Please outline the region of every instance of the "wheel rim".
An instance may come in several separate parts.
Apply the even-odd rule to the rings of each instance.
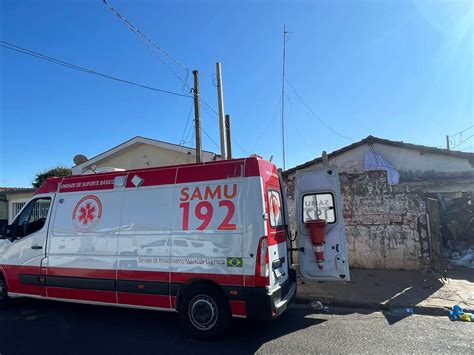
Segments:
[[[196,295],[192,300],[189,305],[189,318],[194,327],[200,330],[208,330],[212,328],[216,323],[218,318],[218,311],[217,306],[213,299],[206,295]]]
[[[0,281],[0,300],[4,298],[6,295],[6,286],[3,280],[1,278]]]

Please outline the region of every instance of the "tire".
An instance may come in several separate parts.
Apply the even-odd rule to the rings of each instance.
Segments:
[[[195,338],[204,339],[218,338],[224,335],[231,325],[231,314],[228,302],[224,295],[220,291],[217,287],[205,284],[198,284],[194,286],[188,286],[181,297],[178,311],[181,325],[185,331]]]
[[[7,293],[7,290],[6,283],[2,277],[0,275],[0,307],[4,307],[10,303],[10,299]]]

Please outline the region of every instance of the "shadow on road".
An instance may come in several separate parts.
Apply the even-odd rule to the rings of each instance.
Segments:
[[[351,282],[345,283],[304,283],[300,281],[299,286],[299,297],[308,304],[307,300],[320,300],[324,305],[333,306],[348,306],[358,310],[365,308],[367,313],[382,309],[390,312],[384,312],[389,323],[392,324],[411,315],[407,311],[404,315],[402,309],[412,305],[416,305],[428,299],[445,286],[446,281],[436,273],[412,271],[384,270],[351,269]],[[450,271],[449,277],[468,279],[473,277],[474,273],[468,274],[457,270]]]
[[[63,352],[130,353],[170,352],[179,353],[190,353],[256,352],[264,343],[321,323],[326,320],[305,317],[306,313],[288,311],[278,319],[272,322],[254,322],[243,320],[237,320],[229,335],[222,340],[205,342],[192,339],[182,332],[179,326],[177,314],[169,313],[109,307],[94,306],[25,299],[18,299],[9,308],[0,310],[0,353],[5,354],[23,352],[27,353],[36,352]],[[313,313],[308,310],[307,314]]]
[[[447,271],[448,276],[450,279],[465,280],[470,282],[474,282],[474,270],[466,267],[457,267],[453,269]]]

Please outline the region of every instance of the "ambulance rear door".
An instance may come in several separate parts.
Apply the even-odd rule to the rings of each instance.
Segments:
[[[344,229],[343,212],[338,173],[335,167],[322,167],[305,170],[297,171],[295,187],[296,218],[297,236],[296,240],[299,250],[298,255],[299,265],[301,274],[304,279],[318,281],[350,281],[350,277],[348,261],[348,254]],[[323,223],[324,239],[322,245],[313,244],[308,221],[325,220],[326,227]],[[316,250],[324,252],[318,256],[319,261],[318,265]]]

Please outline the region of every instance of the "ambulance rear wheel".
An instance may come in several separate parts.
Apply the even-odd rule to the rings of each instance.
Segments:
[[[204,339],[219,337],[223,335],[228,329],[231,323],[231,315],[228,303],[224,295],[215,287],[204,284],[199,284],[191,289],[184,291],[183,297],[178,310],[181,323],[185,330],[195,338]]]
[[[5,306],[9,303],[10,299],[7,293],[7,291],[6,284],[4,280],[0,275],[0,307]]]

